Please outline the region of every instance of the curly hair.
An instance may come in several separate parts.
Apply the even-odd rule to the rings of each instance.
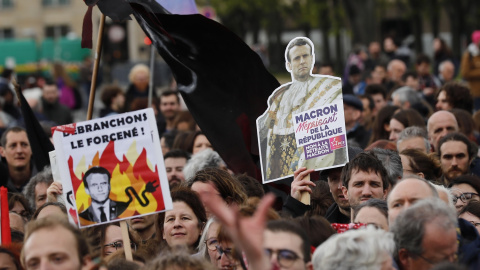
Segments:
[[[445,91],[446,98],[451,107],[454,108],[463,109],[469,112],[473,112],[473,97],[471,93],[469,88],[465,85],[457,82],[449,82],[444,85],[438,92],[436,97],[438,100],[438,95],[443,91]]]

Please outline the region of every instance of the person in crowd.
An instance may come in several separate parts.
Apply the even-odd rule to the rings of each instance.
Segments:
[[[433,182],[437,182],[440,180],[443,173],[442,168],[437,156],[433,154],[427,154],[421,150],[415,149],[406,149],[402,151],[401,150],[400,154],[403,170],[403,175],[415,175]]]
[[[159,229],[162,238],[170,248],[177,246],[185,246],[192,250],[198,246],[204,225],[207,221],[207,216],[202,203],[197,193],[187,188],[179,187],[171,192],[173,205],[173,209],[165,212],[158,215],[157,225]]]
[[[464,85],[460,83],[455,82],[451,82],[446,84],[441,87],[436,98],[437,100],[436,106],[435,106],[437,110],[451,110],[455,108],[465,110],[471,113],[473,110],[473,98],[469,88]]]
[[[28,183],[25,187],[23,193],[28,200],[30,204],[31,209],[35,210],[45,203],[47,202],[47,190],[52,183],[53,183],[53,179],[52,170],[50,166],[46,166],[43,170],[33,177],[32,177]]]
[[[375,118],[377,116],[382,108],[388,105],[387,102],[387,91],[383,85],[379,84],[369,84],[365,89],[365,96],[369,96],[373,99],[374,103],[374,111],[373,109],[372,114]]]
[[[149,68],[143,64],[138,64],[133,66],[128,76],[130,83],[127,90],[125,97],[126,101],[125,108],[130,109],[132,102],[137,98],[147,98],[149,89],[150,72]],[[156,98],[156,91],[153,91],[152,96]]]
[[[87,242],[81,235],[80,231],[72,225],[65,219],[50,217],[30,222],[27,226],[25,237],[25,242],[22,250],[21,261],[26,270],[33,270],[42,267],[47,269],[79,270],[90,264],[91,260],[89,253],[89,248]],[[61,258],[59,260],[51,258]]]
[[[363,105],[363,109],[359,123],[368,131],[371,133],[374,118],[373,115],[373,111],[375,107],[375,104],[372,97],[369,95],[362,95],[358,97],[361,101]]]
[[[475,227],[478,232],[480,232],[480,201],[476,200],[470,200],[462,209],[459,213],[459,218],[461,218],[471,223]]]
[[[381,162],[384,167],[387,171],[388,178],[389,184],[389,190],[396,184],[398,180],[402,179],[403,175],[403,171],[401,158],[397,151],[388,149],[376,148],[371,149],[373,150],[369,150],[369,152],[373,153]]]
[[[461,62],[460,73],[463,79],[467,81],[474,100],[474,110],[476,111],[480,109],[480,74],[479,76],[480,68],[480,30],[477,30],[472,33],[471,38],[472,43],[470,43],[468,47],[465,51],[462,56]]]
[[[370,133],[359,122],[361,118],[363,109],[363,104],[360,99],[353,95],[347,94],[343,95],[343,99],[346,133],[349,146],[350,145],[359,147],[363,149],[367,146],[368,141],[370,137]]]
[[[348,231],[341,234],[337,234],[332,236],[315,250],[312,261],[315,270],[355,269],[393,269],[392,264],[392,255],[394,251],[395,245],[393,238],[393,234],[384,230],[380,230],[370,227]]]
[[[417,91],[421,90],[420,89],[420,85],[419,82],[418,75],[416,72],[412,71],[406,71],[402,76],[401,81],[403,85],[409,87],[414,90]]]
[[[203,205],[207,198],[213,195],[217,196],[218,195],[229,205],[233,206],[234,205],[239,206],[244,203],[247,197],[242,185],[226,171],[218,168],[207,168],[197,172],[194,177],[190,178],[188,181],[188,186],[199,195]],[[208,216],[211,216],[209,209],[205,207]]]
[[[438,152],[438,144],[440,140],[448,134],[454,132],[458,132],[459,130],[458,123],[453,113],[446,111],[442,110],[436,112],[430,116],[427,123],[427,127],[428,137],[433,151]]]
[[[65,68],[63,64],[59,62],[55,62],[53,65],[52,74],[53,79],[56,84],[57,88],[60,92],[58,99],[58,103],[62,104],[71,109],[76,109],[81,108],[81,100],[79,100],[79,96],[74,93],[77,91],[75,82],[71,78]]]
[[[384,200],[376,199],[371,199],[357,206],[353,211],[353,217],[352,222],[373,225],[378,228],[388,231],[389,230],[388,219],[388,208],[387,204]]]
[[[400,213],[404,210],[408,208],[413,204],[422,199],[434,197],[439,198],[438,192],[434,186],[426,180],[422,178],[409,175],[403,179],[391,190],[387,199],[388,209],[388,218],[390,227],[394,223]]]
[[[8,246],[4,245],[5,246],[0,246],[0,269],[11,270],[23,270],[23,267],[21,266],[20,259],[20,255],[18,251],[16,250],[17,246],[16,245],[12,245]]]
[[[6,180],[6,186],[9,192],[22,192],[25,186],[32,176],[36,175],[37,170],[32,161],[32,151],[26,130],[20,127],[16,126],[8,129],[3,133],[0,139],[0,154],[6,162],[8,172],[7,176],[3,175],[4,178],[2,182]]]
[[[161,254],[164,256],[159,256],[147,264],[143,269],[146,270],[169,270],[173,269],[194,270],[217,270],[213,265],[202,259],[191,255],[187,251],[183,250],[175,250],[173,251],[168,251]]]
[[[128,220],[127,222],[129,226],[129,229],[132,234],[134,233],[138,236],[142,243],[143,245],[152,239],[155,239],[156,230],[155,223],[156,218],[157,220],[157,216],[156,214],[152,214],[150,215],[137,216]]]
[[[375,118],[375,119],[372,130],[372,135],[370,139],[369,144],[371,144],[379,140],[383,139],[388,140],[391,131],[390,126],[390,121],[392,117],[400,108],[396,106],[387,105],[379,111],[378,115]]]
[[[223,226],[221,225],[219,229],[217,238],[218,242],[216,249],[215,264],[218,270],[226,270],[230,269],[235,270],[247,270],[245,264],[241,255],[241,251],[236,248],[230,237]]]
[[[218,168],[223,170],[228,171],[225,162],[221,158],[219,154],[211,149],[206,149],[192,156],[184,167],[183,169],[183,173],[186,180],[190,179],[195,176],[198,171],[208,168]]]
[[[103,88],[101,96],[101,100],[105,107],[100,110],[99,116],[102,117],[110,116],[118,114],[124,112],[125,106],[125,94],[123,90],[119,86],[115,85],[108,85]]]
[[[204,258],[214,264],[217,258],[216,254],[218,242],[218,234],[220,227],[220,223],[216,219],[212,217],[213,218],[209,218],[204,228],[197,248],[199,256]]]
[[[193,132],[187,139],[189,142],[188,152],[194,154],[195,154],[203,150],[208,148],[213,149],[212,145],[211,144],[205,135],[200,131]]]
[[[21,193],[10,193],[9,191],[8,196],[8,207],[10,211],[18,214],[24,218],[25,222],[27,222],[31,217],[33,213],[27,200]]]
[[[162,150],[162,154],[164,155],[168,152],[174,149],[173,145],[176,138],[179,133],[177,130],[172,130],[172,131],[164,133],[165,134],[161,135],[160,143]],[[182,132],[180,133],[184,134],[186,133]],[[181,150],[183,149],[178,149]]]
[[[455,81],[456,68],[454,63],[453,62],[449,60],[444,60],[446,61],[441,62],[439,66],[438,67],[438,79],[442,85]]]
[[[350,213],[350,205],[348,199],[344,195],[342,189],[343,184],[342,183],[341,176],[343,167],[337,167],[322,171],[322,177],[326,179],[332,196],[334,201],[326,211],[325,218],[332,223],[349,223],[351,218]],[[313,207],[315,206],[313,201],[311,202],[312,206],[311,207],[300,202],[301,194],[303,192],[308,192],[312,194],[311,200],[315,200],[314,191],[317,184],[310,180],[304,179],[307,175],[311,174],[315,170],[302,167],[294,172],[294,180],[291,184],[290,194],[285,201],[282,210],[291,216],[296,217],[301,216],[310,211],[314,210]],[[348,146],[348,154],[349,160],[353,160],[363,150],[357,147]]]
[[[456,229],[458,225],[455,211],[437,198],[422,199],[400,213],[391,226],[391,231],[394,235],[395,245],[395,250],[394,257],[398,264],[400,269],[430,269],[434,264],[445,261],[455,262],[457,257],[458,246]],[[442,237],[437,236],[442,235]]]
[[[433,60],[433,73],[435,76],[439,76],[442,72],[442,63],[448,62],[452,63],[452,66],[454,67],[452,62],[453,58],[453,53],[452,51],[445,41],[445,40],[439,37],[435,37],[432,45],[434,53]],[[452,77],[453,79],[454,74],[453,72]]]
[[[180,150],[172,150],[165,154],[164,157],[165,167],[170,188],[171,189],[185,182],[185,177],[183,171],[184,168],[191,156],[187,152]]]
[[[448,186],[452,192],[454,197],[453,196],[453,201],[458,213],[462,210],[469,201],[474,200],[480,200],[480,179],[478,176],[470,175],[464,175],[454,179]]]
[[[25,226],[27,222],[26,221],[22,216],[14,212],[9,212],[10,229],[13,231],[15,231],[23,233],[25,232]],[[23,242],[23,237],[22,240]]]
[[[390,92],[394,89],[401,85],[401,78],[402,76],[407,70],[406,64],[401,60],[397,59],[393,59],[391,60],[390,60],[387,66],[387,78],[386,87],[388,92]]]
[[[239,174],[234,176],[237,180],[243,187],[247,196],[247,198],[251,198],[255,197],[260,199],[264,196],[265,192],[261,183],[256,179],[250,176],[249,176],[245,173],[241,174]]]
[[[426,128],[415,126],[405,128],[402,132],[399,133],[398,138],[396,144],[398,152],[400,153],[404,150],[409,149],[416,149],[421,151],[426,154],[430,153],[431,149],[430,143],[428,139],[428,134]]]
[[[323,75],[335,76],[334,68],[332,63],[324,62],[325,63],[321,63],[318,70],[318,74]]]
[[[187,132],[194,132],[196,129],[197,125],[193,117],[189,111],[180,111],[175,117],[173,121],[173,126],[175,130]]]
[[[164,133],[172,130],[176,128],[174,119],[178,116],[181,111],[180,100],[179,96],[178,91],[172,90],[167,90],[160,95],[160,103],[159,107],[161,115],[158,122],[157,121],[160,137]]]
[[[397,151],[396,145],[393,141],[382,139],[380,140],[378,140],[373,143],[369,145],[363,150],[368,151],[375,149],[375,148],[384,149],[388,150]]]
[[[473,142],[477,144],[479,143],[480,135],[476,124],[473,118],[471,113],[465,110],[461,109],[455,109],[455,108],[450,111],[454,114],[458,124],[459,128],[459,132],[466,136]]]
[[[478,149],[467,137],[460,133],[453,132],[447,135],[440,140],[438,144],[438,153],[443,173],[443,182],[448,185],[453,179],[462,175],[470,174],[470,166],[477,153]]]
[[[304,229],[306,233],[309,238],[312,247],[318,247],[336,233],[335,229],[332,228],[330,223],[323,216],[315,215],[313,216],[303,216],[295,218],[294,220],[300,227]]]
[[[430,99],[435,93],[437,88],[440,86],[440,82],[430,73],[431,65],[431,60],[427,55],[421,54],[417,56],[415,63],[415,69],[418,75],[419,79],[420,90],[422,91],[426,99]]]
[[[342,189],[343,195],[349,200],[350,208],[354,208],[363,202],[373,198],[381,199],[385,200],[389,186],[389,181],[387,171],[378,158],[373,153],[360,153],[343,168],[341,177],[342,179]]]
[[[71,108],[64,105],[59,102],[60,94],[59,90],[56,84],[52,82],[47,81],[43,87],[42,92],[42,114],[48,119],[54,122],[58,125],[63,125],[73,123],[73,117],[71,113]]]
[[[114,253],[118,250],[123,248],[124,244],[121,230],[119,222],[114,222],[97,226],[85,228],[81,230],[82,236],[86,238],[90,248],[90,253],[92,257],[101,257],[103,258],[109,255]],[[132,252],[135,252],[137,248],[137,244],[132,234],[129,234],[129,238],[131,242]]]
[[[55,217],[67,219],[68,218],[67,214],[67,210],[64,204],[57,202],[47,202],[38,208],[34,213],[31,220],[35,220],[45,218],[51,216],[55,216]]]
[[[390,128],[391,132],[390,133],[389,140],[396,142],[398,139],[399,135],[404,129],[412,126],[425,127],[425,122],[420,114],[416,110],[410,109],[403,109],[393,115],[390,121]]]

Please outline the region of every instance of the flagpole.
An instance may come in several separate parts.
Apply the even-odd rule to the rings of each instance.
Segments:
[[[88,108],[87,115],[87,120],[91,120],[92,119],[93,109],[95,98],[96,87],[97,77],[100,59],[101,57],[102,41],[103,37],[105,20],[106,16],[102,13],[101,15],[100,22],[97,39],[97,44],[95,54],[95,58],[92,76],[90,91]]]
[[[300,202],[301,202],[306,205],[310,205],[311,203],[311,197],[309,192],[307,191],[302,191],[300,195]],[[310,174],[307,174],[302,180],[310,181]]]
[[[153,81],[154,75],[154,71],[155,53],[155,49],[153,45],[154,44],[150,44],[151,49],[150,52],[150,71],[149,86],[148,101],[148,105],[150,108],[152,104],[153,92],[154,88],[153,84],[154,80]]]

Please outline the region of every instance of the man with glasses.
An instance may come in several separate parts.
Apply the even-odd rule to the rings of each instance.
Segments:
[[[313,268],[311,261],[310,247],[310,243],[304,230],[296,224],[286,220],[277,220],[268,222],[264,234],[264,249],[268,257],[269,257],[272,269],[293,270],[303,270],[307,269],[312,270]]]

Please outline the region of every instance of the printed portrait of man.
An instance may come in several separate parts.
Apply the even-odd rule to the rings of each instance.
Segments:
[[[85,210],[79,214],[79,217],[92,222],[107,222],[115,219],[125,211],[130,203],[126,202],[122,202],[114,201],[109,198],[111,189],[111,175],[108,170],[102,167],[92,167],[86,171],[82,180],[84,184],[86,193],[91,197],[91,205]]]
[[[305,159],[304,147],[297,147],[295,139],[295,130],[292,115],[327,105],[334,102],[342,102],[342,86],[341,79],[336,77],[320,75],[311,75],[315,60],[314,47],[310,39],[303,37],[299,37],[290,41],[285,52],[286,69],[291,73],[292,81],[277,88],[268,99],[268,110],[257,119],[257,130],[258,134],[263,178],[265,182],[283,178],[292,175],[297,168],[304,167],[311,169],[326,168],[347,163],[346,147],[333,150],[328,154],[313,158]]]

